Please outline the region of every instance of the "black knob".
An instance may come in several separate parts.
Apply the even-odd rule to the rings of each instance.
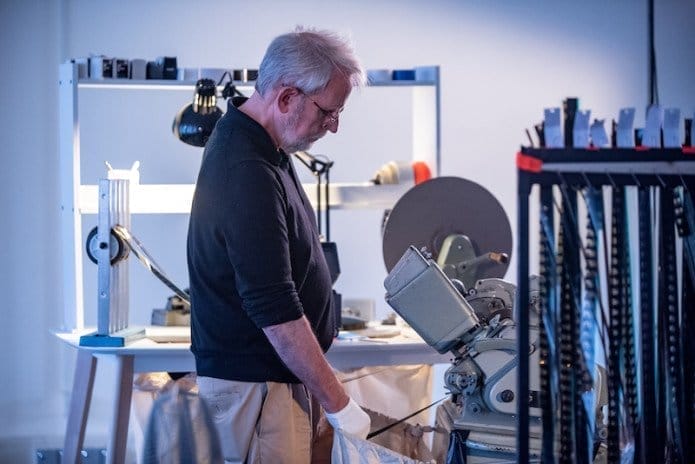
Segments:
[[[505,390],[501,392],[500,392],[498,396],[500,401],[505,402],[503,403],[508,403],[514,400],[514,393],[510,390]]]

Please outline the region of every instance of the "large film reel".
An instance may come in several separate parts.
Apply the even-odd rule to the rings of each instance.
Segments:
[[[383,255],[386,268],[389,273],[411,244],[420,249],[425,247],[436,260],[444,242],[450,235],[465,235],[471,241],[477,257],[492,252],[511,254],[513,241],[511,227],[505,211],[497,199],[487,190],[475,182],[457,177],[438,177],[419,184],[407,191],[397,202],[386,219],[383,229]],[[503,277],[507,271],[509,260],[502,262],[489,262],[478,267],[477,279]]]

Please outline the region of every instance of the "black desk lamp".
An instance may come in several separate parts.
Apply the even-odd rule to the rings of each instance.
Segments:
[[[225,72],[217,85],[213,79],[201,79],[196,82],[194,98],[192,103],[183,107],[175,117],[172,127],[172,131],[178,139],[190,145],[204,147],[216,124],[223,114],[222,110],[217,105],[217,87],[229,76],[229,80],[223,89],[221,94],[222,98],[228,98],[236,94],[243,96],[232,83],[230,72]]]

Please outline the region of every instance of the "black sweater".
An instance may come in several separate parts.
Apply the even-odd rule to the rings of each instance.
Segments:
[[[259,124],[237,109],[244,100],[235,99],[217,125],[206,145],[194,195],[188,233],[187,251],[190,283],[192,347],[198,375],[225,379],[254,382],[271,381],[289,383],[299,382],[280,359],[261,328],[298,319],[302,314],[306,315],[323,350],[328,349],[336,332],[336,322],[331,306],[331,279],[318,236],[314,212],[295,174],[292,162],[284,152],[276,150],[269,135]]]

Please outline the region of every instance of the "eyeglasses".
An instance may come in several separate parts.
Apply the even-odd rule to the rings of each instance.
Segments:
[[[340,114],[344,108],[342,107],[333,111],[325,109],[318,104],[315,100],[308,95],[301,89],[296,89],[312,102],[319,111],[323,119],[328,119],[330,123],[334,123],[338,121]]]

